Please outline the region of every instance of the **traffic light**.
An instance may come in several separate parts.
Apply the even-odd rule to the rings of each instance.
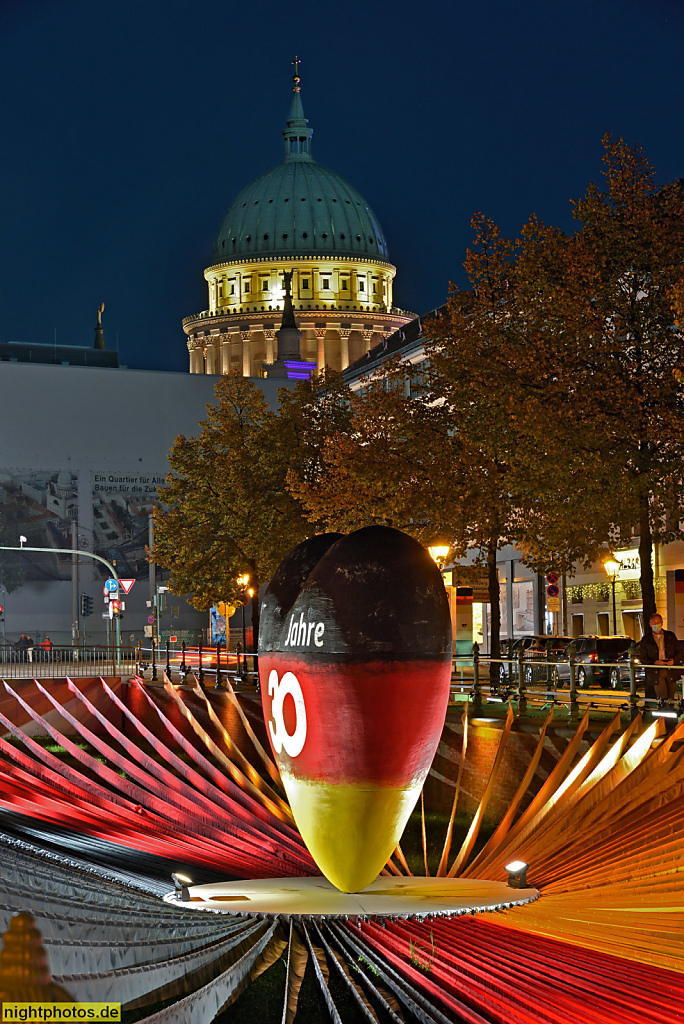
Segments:
[[[118,599],[110,599],[109,606],[110,611],[110,615],[112,618],[117,617],[121,617],[121,601]]]
[[[93,599],[87,594],[83,593],[80,597],[80,613],[83,618],[85,618],[91,615],[93,611]]]
[[[4,607],[1,603],[0,606],[0,620],[4,619]]]

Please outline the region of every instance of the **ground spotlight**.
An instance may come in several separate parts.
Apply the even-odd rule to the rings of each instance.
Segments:
[[[526,875],[528,864],[520,860],[516,860],[505,865],[505,869],[508,873],[508,886],[514,888],[527,888],[528,886]]]
[[[190,901],[190,896],[188,886],[193,881],[188,877],[179,873],[172,873],[171,876],[174,883],[176,893],[179,900],[185,902]]]
[[[684,708],[684,702],[680,702],[679,706],[677,707],[661,699],[658,703],[656,707],[651,710],[651,714],[654,718],[677,719],[681,715]]]

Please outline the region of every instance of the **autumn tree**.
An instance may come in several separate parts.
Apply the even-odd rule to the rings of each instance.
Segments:
[[[216,405],[207,405],[207,418],[196,437],[178,436],[169,455],[171,469],[164,487],[159,490],[160,505],[155,512],[155,537],[153,557],[157,564],[171,570],[170,586],[174,593],[189,594],[192,605],[203,610],[220,601],[236,605],[243,597],[237,578],[248,573],[253,591],[252,610],[255,639],[258,633],[258,592],[288,551],[313,531],[285,483],[290,469],[310,471],[327,431],[339,429],[346,412],[339,398],[339,378],[332,374],[299,383],[293,390],[280,390],[281,406],[277,411],[270,408],[257,384],[234,371],[221,377],[216,387]]]
[[[591,184],[584,198],[573,204],[579,230],[567,239],[531,220],[524,234],[520,271],[526,283],[525,305],[529,321],[546,337],[548,356],[555,369],[555,392],[564,396],[567,418],[563,424],[568,441],[580,436],[587,466],[579,486],[592,486],[596,472],[605,481],[602,514],[608,517],[624,542],[638,532],[645,621],[655,609],[652,551],[654,542],[665,543],[683,536],[678,524],[684,516],[682,481],[684,442],[682,390],[679,378],[684,367],[684,343],[674,314],[682,291],[684,248],[684,191],[680,182],[656,190],[653,170],[640,148],[604,137],[604,188]],[[590,501],[588,519],[597,506]]]
[[[400,361],[382,366],[382,378],[352,398],[352,429],[326,448],[323,471],[316,480],[295,484],[295,492],[304,503],[310,517],[322,527],[345,530],[377,521],[400,527],[427,544],[438,538],[449,542],[454,558],[470,553],[487,572],[490,598],[491,650],[498,657],[500,618],[497,554],[507,543],[517,547],[533,570],[570,572],[577,560],[589,562],[615,531],[602,502],[608,479],[592,437],[568,429],[574,399],[548,355],[549,320],[534,310],[519,269],[522,244],[503,237],[495,224],[479,213],[473,220],[475,240],[464,261],[471,288],[464,292],[453,286],[445,309],[425,324],[427,361],[418,370]],[[545,258],[566,241],[552,232],[546,239]]]
[[[481,213],[472,218],[476,236],[464,264],[471,288],[464,292],[453,286],[444,314],[426,324],[428,372],[422,399],[442,408],[451,445],[471,469],[461,494],[468,547],[474,549],[476,561],[486,566],[489,586],[492,654],[497,657],[500,624],[499,589],[496,566],[498,550],[508,544],[518,547],[526,563],[536,571],[570,571],[575,561],[590,561],[611,529],[597,497],[602,492],[596,481],[580,490],[577,485],[589,454],[581,436],[568,435],[562,418],[567,400],[546,346],[546,333],[531,316],[526,297],[526,284],[520,268],[521,243],[503,237],[496,225]],[[444,480],[450,477],[445,463]]]

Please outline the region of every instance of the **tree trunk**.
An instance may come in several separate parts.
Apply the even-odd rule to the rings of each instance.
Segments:
[[[640,568],[640,580],[643,603],[644,631],[648,628],[650,618],[656,611],[656,606],[652,560],[652,551],[653,545],[649,515],[648,500],[647,498],[640,519],[640,541],[639,546]]]
[[[500,658],[500,625],[501,621],[500,604],[500,592],[497,571],[496,558],[498,547],[498,538],[491,538],[487,548],[488,587],[490,602],[490,658]]]

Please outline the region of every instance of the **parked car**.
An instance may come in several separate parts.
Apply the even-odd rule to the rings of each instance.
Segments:
[[[610,670],[605,664],[617,662],[621,655],[625,655],[633,641],[627,635],[610,635],[606,636],[584,635],[575,639],[575,674],[577,688],[586,688],[592,685],[607,688],[610,684]],[[560,664],[556,666],[554,678],[558,686],[570,685],[569,645]],[[630,671],[627,665],[627,678]],[[620,675],[613,677],[618,681]]]
[[[612,690],[626,689],[630,689],[630,675],[629,652],[627,651],[618,656],[615,660],[618,663],[619,667],[612,666],[609,671],[609,680],[608,685]],[[638,657],[635,657],[636,673],[635,671],[637,685],[645,683],[645,669]]]
[[[547,681],[547,650],[550,662],[555,662],[567,656],[565,652],[572,641],[572,637],[564,636],[541,636],[535,638],[535,643],[526,649],[523,656],[524,665],[523,674],[525,685],[530,685],[536,682]],[[553,670],[555,666],[551,665],[549,674],[552,681],[554,677]]]
[[[530,635],[511,640],[502,640],[501,645],[501,659],[512,659],[513,665],[506,661],[499,665],[498,680],[499,685],[504,686],[508,684],[509,680],[517,681],[517,662],[520,650],[525,658],[528,650],[541,648],[545,652],[545,644],[547,640],[555,638],[543,635]],[[565,638],[566,645],[570,638]]]

